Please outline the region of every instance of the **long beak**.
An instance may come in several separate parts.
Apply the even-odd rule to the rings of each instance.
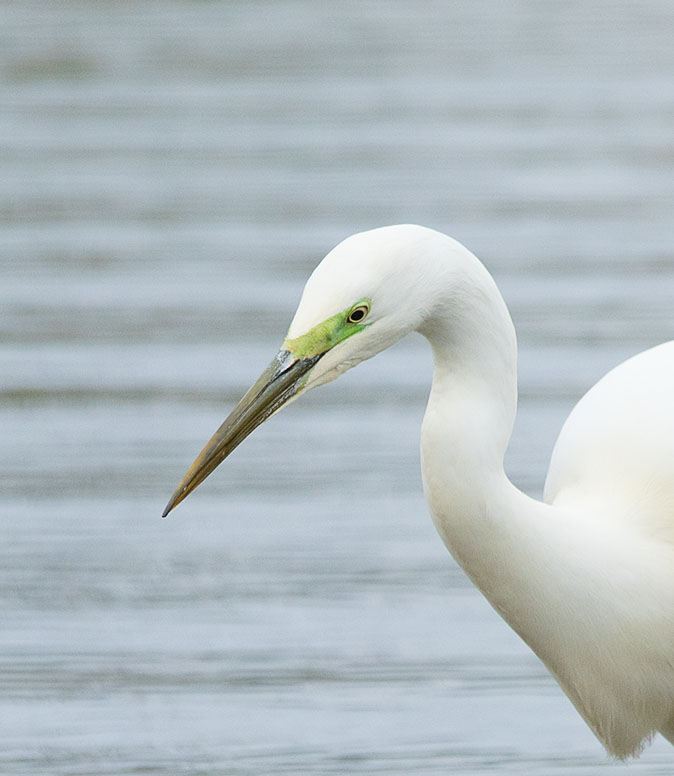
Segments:
[[[322,357],[322,353],[312,357],[294,360],[289,350],[281,350],[256,382],[248,391],[209,441],[190,467],[165,508],[162,517],[166,517],[170,511],[193,491],[251,432],[282,406],[299,391],[301,379],[315,364]]]

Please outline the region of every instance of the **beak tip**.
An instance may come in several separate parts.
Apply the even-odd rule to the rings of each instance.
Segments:
[[[179,502],[183,500],[184,496],[184,489],[181,489],[174,494],[169,501],[166,506],[162,514],[162,518],[164,518],[176,507]]]

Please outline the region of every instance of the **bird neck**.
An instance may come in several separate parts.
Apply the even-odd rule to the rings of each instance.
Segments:
[[[540,513],[550,508],[525,496],[507,480],[503,464],[515,417],[517,401],[517,349],[514,328],[506,306],[491,276],[476,259],[466,270],[463,288],[453,285],[452,298],[444,305],[439,305],[419,329],[431,344],[435,366],[432,388],[422,428],[421,452],[425,492],[436,527],[450,552],[495,607],[511,622],[518,619],[518,613],[504,611],[517,583],[516,553],[526,552],[529,540],[536,532],[529,529]]]
[[[417,329],[431,344],[434,362],[433,384],[423,427],[422,448],[434,454],[426,457],[426,466],[433,468],[439,463],[441,468],[439,484],[449,472],[458,478],[453,487],[459,490],[461,482],[482,485],[471,492],[477,497],[493,477],[503,476],[503,460],[512,431],[517,407],[517,345],[514,327],[507,308],[492,277],[476,258],[467,253],[461,272],[455,272],[443,295]]]
[[[422,427],[421,452],[425,494],[437,529],[449,551],[496,610],[548,666],[577,705],[581,706],[567,680],[572,671],[555,645],[577,626],[572,605],[560,613],[558,580],[569,580],[568,601],[585,596],[583,588],[574,589],[573,581],[589,563],[588,548],[592,548],[580,516],[530,498],[515,487],[506,476],[503,463],[516,412],[516,339],[510,315],[490,275],[482,268],[471,273],[471,290],[461,294],[462,315],[457,319],[457,300],[439,309],[418,329],[430,341],[434,358],[434,379]]]
[[[432,389],[423,422],[421,447],[425,494],[437,529],[450,552],[490,603],[547,666],[593,731],[612,754],[623,757],[634,754],[655,729],[670,737],[672,716],[671,687],[663,679],[671,668],[671,603],[665,592],[671,588],[671,550],[619,521],[611,520],[593,505],[548,505],[529,498],[508,481],[502,466],[516,411],[516,350],[514,330],[507,309],[489,275],[473,265],[458,296],[435,308],[419,329],[431,343],[435,367]]]

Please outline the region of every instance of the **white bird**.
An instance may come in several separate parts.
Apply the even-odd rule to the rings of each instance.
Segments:
[[[260,423],[293,399],[385,349],[415,330],[428,339],[434,356],[434,378],[421,432],[422,471],[425,493],[436,528],[452,555],[494,608],[542,660],[610,755],[623,759],[637,754],[657,731],[674,744],[674,340],[642,353],[613,369],[582,398],[565,423],[553,452],[543,503],[526,496],[509,481],[502,465],[516,414],[517,396],[515,332],[508,310],[490,274],[473,254],[448,236],[421,226],[397,225],[352,235],[331,251],[311,274],[280,352],[218,430],[191,467],[166,508],[165,515],[186,496]]]

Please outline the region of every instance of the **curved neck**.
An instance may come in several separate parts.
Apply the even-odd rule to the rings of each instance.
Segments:
[[[472,260],[459,277],[455,277],[446,297],[422,323],[418,330],[427,338],[432,348],[434,361],[433,383],[423,430],[423,438],[427,443],[446,448],[443,462],[465,475],[483,478],[503,473],[503,460],[513,428],[517,406],[517,345],[514,327],[506,306],[491,276],[479,261],[471,255]],[[428,413],[434,416],[432,424]]]
[[[433,384],[422,428],[421,448],[424,489],[434,523],[447,548],[491,604],[548,666],[577,705],[581,704],[568,677],[574,672],[554,645],[564,641],[564,632],[581,632],[570,605],[565,611],[570,619],[560,616],[558,580],[570,580],[569,600],[585,595],[583,589],[573,589],[573,580],[587,578],[578,572],[587,559],[587,548],[591,546],[579,516],[532,499],[513,486],[504,474],[503,461],[516,413],[516,343],[513,325],[506,307],[489,273],[471,268],[472,291],[461,295],[460,317],[458,321],[456,300],[436,311],[419,329],[431,343],[435,365]]]
[[[549,507],[534,501],[518,491],[507,479],[502,464],[513,427],[517,403],[517,349],[514,328],[506,306],[492,278],[476,258],[466,269],[463,289],[454,283],[451,298],[432,313],[418,329],[432,346],[435,367],[432,388],[422,428],[421,452],[425,493],[438,531],[450,552],[496,608],[502,612],[503,591],[509,590],[508,576],[514,568],[506,559],[523,548],[522,534],[530,534],[525,525]]]
[[[418,329],[431,343],[435,365],[433,384],[422,428],[421,453],[425,492],[437,530],[451,553],[491,604],[547,666],[591,728],[611,753],[624,757],[637,751],[643,740],[671,718],[671,691],[661,678],[671,666],[671,639],[645,639],[644,622],[664,629],[671,609],[661,595],[671,577],[671,549],[654,550],[654,542],[612,520],[595,507],[549,505],[529,498],[509,482],[502,466],[516,411],[516,345],[512,322],[495,284],[484,268],[468,263],[464,288],[436,308]]]

